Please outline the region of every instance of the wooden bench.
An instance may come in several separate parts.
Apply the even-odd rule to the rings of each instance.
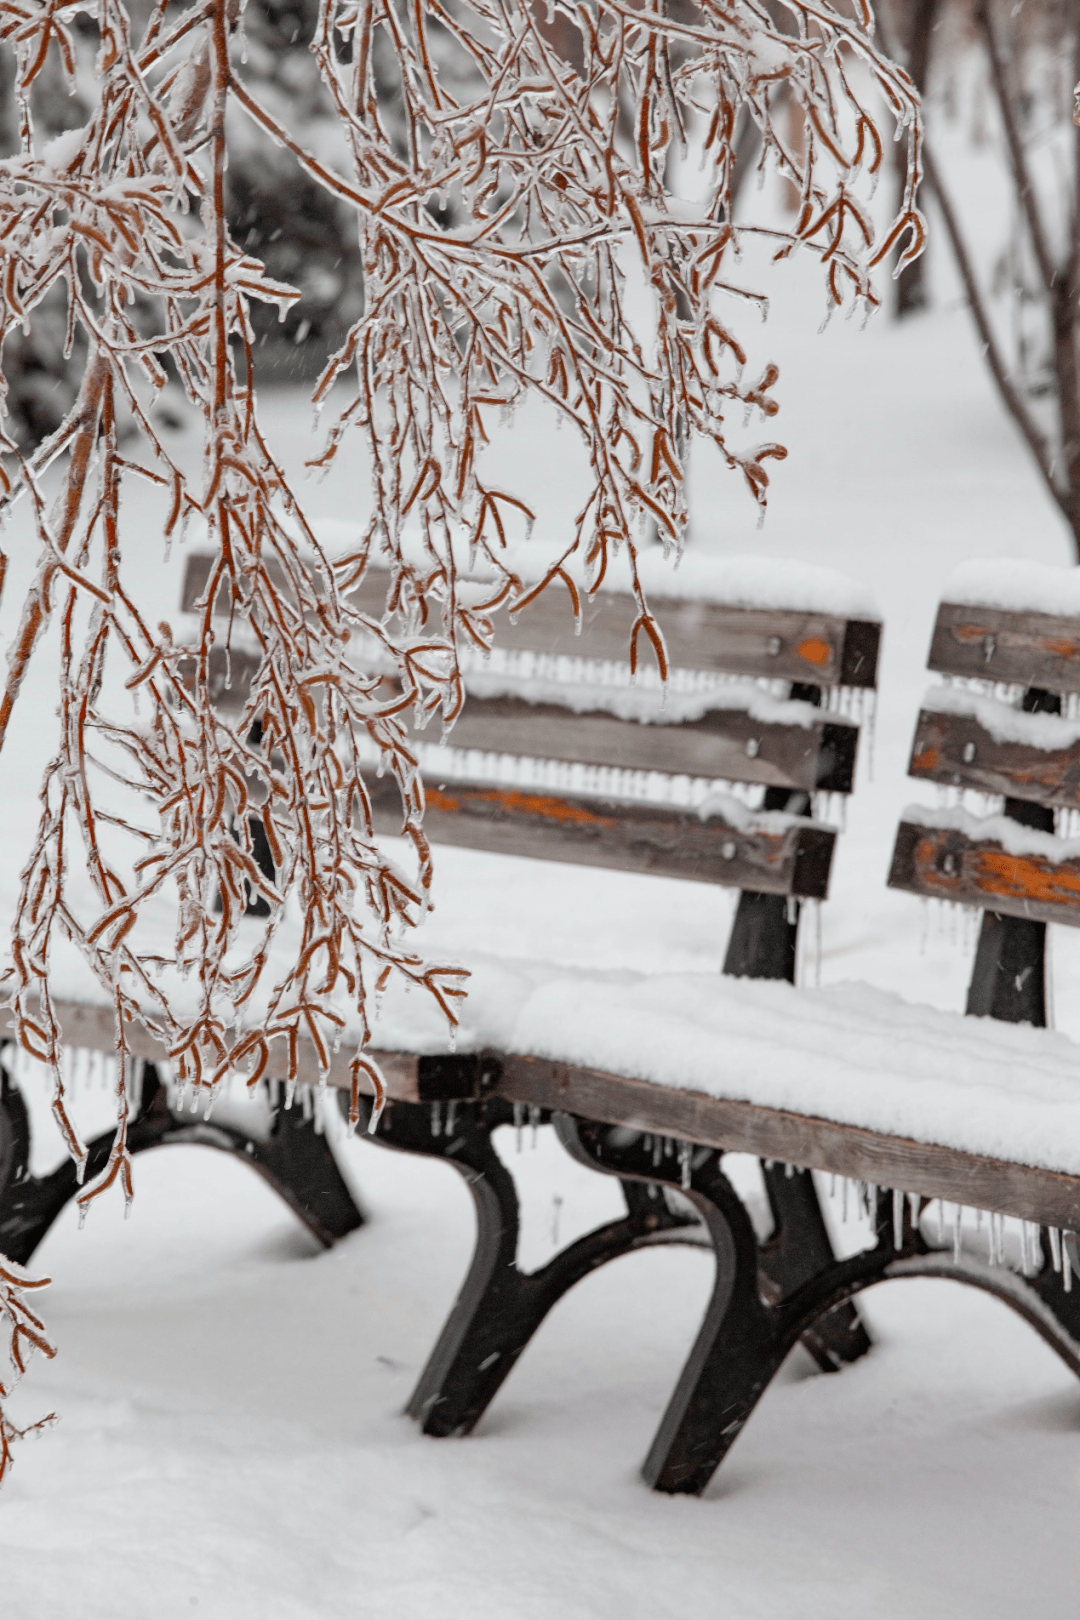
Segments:
[[[647,1480],[662,1491],[701,1491],[785,1357],[799,1339],[830,1370],[866,1350],[869,1342],[851,1304],[861,1290],[885,1279],[942,1275],[991,1291],[1023,1316],[1080,1373],[1080,1289],[1070,1286],[1080,1263],[1080,1151],[1069,1144],[1080,1110],[1072,1095],[1075,1047],[1050,1033],[911,1008],[876,991],[803,990],[793,987],[800,902],[827,892],[822,859],[800,865],[798,839],[835,836],[807,815],[810,791],[834,779],[836,748],[824,732],[844,718],[813,703],[809,686],[836,691],[841,672],[865,691],[875,680],[877,628],[839,622],[800,631],[794,614],[769,630],[757,609],[717,608],[743,658],[802,687],[786,720],[803,733],[797,785],[770,754],[745,749],[747,713],[763,728],[785,718],[720,701],[673,731],[717,714],[718,748],[769,795],[758,811],[724,798],[715,838],[692,802],[681,805],[613,793],[610,778],[583,783],[566,757],[538,764],[521,746],[527,736],[551,738],[550,714],[524,714],[510,702],[553,698],[530,665],[521,699],[501,690],[469,699],[474,748],[514,740],[525,787],[469,755],[432,781],[441,839],[716,881],[756,882],[742,893],[716,990],[639,978],[621,990],[598,975],[552,971],[517,1018],[511,1049],[494,1050],[483,965],[475,961],[475,1051],[439,1051],[418,1009],[384,1017],[379,1058],[391,1092],[374,1140],[386,1147],[447,1160],[467,1179],[478,1214],[476,1251],[464,1286],[409,1405],[429,1434],[464,1434],[474,1426],[553,1303],[595,1266],[648,1243],[694,1239],[712,1244],[717,1276],[707,1315],[644,1466]],[[941,831],[1014,856],[1002,826],[934,826],[932,815],[904,819],[891,881],[925,894],[941,879],[958,879],[946,898],[995,908],[984,924],[970,1010],[1032,1023],[1038,917],[990,886],[924,852]],[[491,1138],[504,1124],[549,1123],[578,1161],[621,1181],[627,1213],[570,1245],[534,1275],[518,1269],[518,1208],[514,1183]],[[876,1244],[854,1257],[834,1257],[810,1169],[853,1179],[875,1226]],[[774,1227],[763,1243],[723,1169],[725,1152],[760,1156]],[[924,1229],[930,1199],[992,1213],[978,1251],[959,1239],[942,1248]],[[695,654],[692,627],[710,617],[698,602],[659,612],[675,662],[727,656],[711,633]],[[573,693],[571,731],[598,739],[616,719],[630,760],[651,731]],[[68,1038],[93,1046],[95,1018],[108,1045],[108,1010],[67,1009]],[[1001,1215],[1025,1222],[1020,1271],[1002,1265]],[[928,775],[926,714],[965,716],[947,701],[920,716],[913,769]],[[957,1074],[969,1089],[973,1126],[958,1133],[953,1115]],[[608,1025],[591,1060],[590,1029],[571,1015],[584,987],[593,1025]],[[1046,803],[1007,770],[1008,808]],[[638,1035],[658,1020],[673,1033],[662,1051],[646,1050]],[[817,681],[775,659],[812,650]],[[999,1114],[1015,1137],[1015,1154],[983,1128]],[[607,627],[588,625],[592,649],[625,645]],[[347,1086],[348,1053],[336,1057],[330,1083]],[[1039,844],[1032,870],[1054,868],[1052,852]],[[133,1031],[133,1050],[153,1061],[154,1045]],[[1025,946],[1024,972],[1013,972],[1016,937]],[[862,646],[857,665],[845,664],[847,645]],[[1057,691],[1077,690],[1060,668]],[[867,1086],[839,1084],[844,1069]],[[1026,925],[1019,936],[997,917]],[[627,821],[645,829],[626,839]],[[686,636],[670,628],[681,613]]]
[[[716,1250],[716,1285],[706,1318],[644,1466],[647,1481],[668,1492],[703,1490],[773,1374],[799,1338],[830,1371],[869,1347],[864,1328],[842,1305],[867,1286],[892,1277],[945,1276],[991,1291],[1022,1315],[1080,1373],[1080,1291],[1070,1287],[1079,1265],[1080,1177],[776,1107],[647,1083],[632,1072],[610,1073],[558,1057],[490,1051],[451,1058],[391,1056],[397,1101],[380,1119],[376,1137],[386,1145],[448,1159],[466,1175],[476,1204],[479,1231],[472,1269],[407,1408],[431,1435],[467,1434],[477,1422],[550,1307],[580,1276],[633,1247],[678,1236],[689,1200]],[[948,816],[909,815],[900,829],[889,882],[917,893],[987,907],[967,1011],[1017,1023],[1044,1024],[1044,916],[1080,921],[1077,849],[1044,847],[1053,828],[1052,803],[1075,807],[1080,725],[1055,740],[1040,717],[1061,706],[1047,689],[1029,687],[990,721],[980,707],[996,700],[948,692],[918,717],[912,774],[1006,795],[1005,814],[979,831]],[[515,789],[468,777],[436,788],[433,837],[478,847],[725,881],[724,855],[708,857],[684,814],[663,813],[664,835],[624,831],[640,812],[560,792],[535,805]],[[621,1179],[628,1215],[574,1243],[532,1276],[517,1268],[518,1212],[512,1178],[491,1145],[492,1132],[524,1111],[553,1124],[563,1145],[582,1163]],[[935,633],[930,667],[970,678],[974,641],[980,682],[991,656],[1011,659],[990,681],[1017,686],[1029,667],[1052,674],[1059,692],[1080,690],[1080,636],[1070,624],[1029,626],[1026,616],[997,613],[989,630],[982,615],[943,605]],[[585,740],[605,742],[609,758],[637,759],[641,729],[586,713],[570,721],[553,713],[552,691],[532,715],[521,697],[470,698],[468,740],[477,748],[551,751],[565,761],[588,754]],[[797,868],[770,856],[760,866],[743,858],[738,877],[770,869],[776,887],[742,893],[725,964],[726,974],[794,980]],[[809,1168],[853,1178],[876,1230],[876,1246],[846,1260],[834,1258]],[[808,789],[830,782],[821,756],[854,761],[854,740],[818,737],[815,764],[769,780],[763,813],[806,812]],[[777,643],[799,647],[799,632],[782,639],[754,612],[730,610],[717,623],[730,631],[741,674],[768,672]],[[763,1245],[721,1166],[725,1150],[760,1155],[774,1226]],[[692,632],[680,639],[664,625],[675,663],[725,660],[728,642],[722,632],[702,651]],[[930,1242],[919,1222],[933,1198],[954,1204],[952,1253]],[[857,671],[868,686],[876,669],[876,628],[830,629],[831,646],[874,646]],[[744,710],[734,726],[728,710],[719,726],[728,776],[754,769],[734,762],[748,730]],[[1003,1215],[1024,1221],[1021,1276],[1003,1266]],[[962,1208],[988,1211],[984,1256],[964,1251]],[[1031,852],[1017,858],[1012,827],[1037,828]],[[821,692],[799,681],[791,697],[817,703]],[[821,658],[835,680],[844,660]],[[1002,746],[1011,726],[1024,745]]]

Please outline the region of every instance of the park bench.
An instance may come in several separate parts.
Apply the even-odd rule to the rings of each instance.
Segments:
[[[742,886],[724,969],[716,980],[535,970],[511,1009],[500,966],[475,959],[466,1050],[452,1051],[415,1002],[387,1006],[377,1034],[390,1097],[374,1136],[382,1146],[447,1160],[466,1177],[477,1209],[477,1245],[466,1281],[409,1405],[429,1434],[465,1434],[475,1425],[553,1303],[596,1266],[645,1244],[692,1239],[712,1244],[717,1275],[706,1317],[644,1466],[648,1482],[665,1491],[701,1491],[797,1340],[830,1370],[864,1352],[869,1342],[851,1301],[882,1279],[943,1275],[991,1291],[1020,1313],[1080,1373],[1080,1289],[1072,1289],[1080,1214],[1080,1117],[1073,1045],[1039,1025],[1044,917],[1068,921],[1072,848],[1049,832],[1053,805],[1066,805],[1076,738],[1048,731],[1050,694],[1080,691],[1080,639],[1069,622],[1024,628],[1030,614],[985,613],[962,602],[942,605],[932,666],[983,684],[981,692],[957,687],[927,704],[916,729],[915,774],[1006,796],[1007,817],[961,818],[959,811],[905,815],[889,880],[896,886],[987,910],[968,1008],[999,1023],[914,1008],[862,985],[814,991],[794,987],[801,905],[825,897],[836,831],[808,814],[814,792],[848,793],[854,784],[855,728],[838,694],[874,688],[879,627],[866,617],[696,601],[656,604],[675,667],[693,673],[672,692],[710,696],[641,724],[624,688],[605,704],[581,692],[583,668],[530,663],[529,634],[555,659],[614,658],[625,643],[616,597],[576,642],[523,617],[504,667],[472,672],[465,748],[435,759],[428,827],[435,840]],[[517,1268],[518,1206],[512,1177],[491,1140],[502,1125],[547,1122],[578,1161],[621,1181],[627,1214],[572,1244],[531,1276]],[[842,1260],[833,1254],[811,1170],[854,1180],[875,1227],[876,1245]],[[722,1164],[731,1152],[760,1157],[774,1230],[762,1243]],[[666,800],[616,772],[641,749],[685,778]],[[67,1008],[62,1017],[71,1043],[112,1045],[106,1010]],[[717,777],[698,762],[713,745],[727,781],[765,787],[760,808],[706,786]],[[720,673],[790,684],[788,696],[735,690],[699,678]],[[942,1247],[926,1229],[931,1199],[954,1205],[952,1244]],[[1019,1272],[1004,1263],[1003,1215],[1023,1221]],[[978,1252],[963,1240],[960,1207],[991,1213]],[[161,1054],[134,1029],[131,1048],[152,1063]],[[1036,655],[1049,644],[1069,649],[1049,671]],[[347,1086],[348,1053],[338,1054],[330,1084]],[[974,721],[995,746],[984,755],[966,730]],[[1031,692],[1024,708],[1006,702],[1004,684]],[[1023,733],[1015,757],[1000,746],[1010,727]],[[568,689],[568,713],[555,702],[559,676]],[[376,800],[391,832],[397,807]],[[1015,661],[986,669],[1007,645]],[[507,743],[521,765],[505,767]]]
[[[478,1239],[469,1275],[407,1408],[431,1435],[470,1433],[549,1309],[584,1274],[643,1243],[677,1237],[689,1202],[716,1250],[716,1285],[705,1320],[644,1466],[647,1480],[665,1491],[701,1491],[797,1339],[829,1370],[864,1352],[869,1341],[849,1302],[861,1290],[888,1277],[947,1276],[1005,1299],[1080,1373],[1080,1290],[1074,1291],[1080,1177],[1025,1162],[1024,1096],[1012,1110],[1017,1151],[970,1152],[952,1145],[925,1096],[906,1110],[910,1136],[844,1117],[845,1102],[806,1074],[840,1062],[845,1012],[862,1046],[868,1076],[919,1069],[918,1042],[946,1050],[936,1078],[944,1096],[951,1061],[996,1078],[969,1099],[974,1110],[1019,1091],[1012,1070],[1044,1061],[1056,1104],[1065,1099],[1080,1130],[1074,1049],[1033,1052],[1028,1031],[997,1032],[864,993],[856,1017],[840,1005],[835,1028],[820,1019],[830,994],[793,1008],[796,944],[800,898],[825,898],[833,834],[804,824],[813,787],[851,791],[856,738],[819,734],[814,762],[771,748],[767,777],[746,745],[746,710],[725,712],[718,755],[730,780],[769,782],[759,818],[730,815],[704,834],[685,810],[642,812],[628,802],[559,792],[540,797],[493,781],[493,753],[554,753],[559,760],[656,758],[651,729],[622,718],[620,739],[596,711],[557,714],[553,687],[530,715],[528,697],[469,698],[467,745],[487,754],[435,789],[432,837],[476,847],[730,882],[733,836],[776,838],[769,816],[803,814],[804,826],[785,838],[830,838],[811,880],[797,862],[740,853],[740,898],[723,972],[768,981],[753,992],[761,1027],[742,1073],[719,1086],[680,1076],[677,1041],[661,1085],[652,1082],[630,1034],[617,1073],[586,1061],[591,1033],[557,1016],[575,997],[554,995],[517,1021],[513,1050],[422,1057],[386,1053],[396,1100],[379,1121],[375,1138],[388,1146],[448,1159],[467,1177],[477,1207]],[[1044,921],[1080,922],[1080,849],[1054,837],[1054,806],[1076,808],[1080,766],[1080,725],[1046,719],[1080,683],[1080,637],[1071,623],[947,602],[940,608],[929,666],[969,686],[942,688],[918,717],[912,775],[1005,797],[1004,814],[976,820],[962,811],[908,812],[898,832],[891,885],[985,910],[966,1011],[1008,1023],[1045,1026]],[[562,1143],[579,1162],[621,1179],[628,1215],[574,1243],[531,1276],[517,1268],[518,1212],[512,1177],[491,1145],[493,1131],[530,1117],[552,1122]],[[665,618],[660,614],[674,662],[766,676],[779,647],[807,646],[807,629],[769,623],[762,610],[726,607],[716,612],[705,652],[693,633],[705,615],[681,603]],[[785,664],[793,702],[818,703],[825,683],[874,685],[878,626],[861,621],[817,627],[818,681]],[[841,1261],[832,1254],[810,1169],[854,1179],[876,1233],[874,1247]],[[763,1244],[721,1165],[725,1151],[760,1156],[774,1229]],[[724,992],[709,1058],[721,1069],[732,1064],[721,1033],[745,1029],[745,990]],[[597,984],[590,1017],[598,1024],[634,1023],[633,995],[605,999]],[[774,1089],[789,1105],[762,1106],[777,1039],[801,1072]],[[932,1199],[955,1206],[949,1250],[926,1234],[922,1218]],[[963,1246],[962,1209],[987,1211],[984,1255]],[[1020,1275],[1004,1264],[1004,1215],[1021,1220]],[[619,646],[619,607],[605,603],[604,654]],[[825,644],[860,648],[857,667],[821,653]],[[637,1028],[668,1009],[638,1009]],[[1063,1162],[1080,1166],[1080,1138]]]

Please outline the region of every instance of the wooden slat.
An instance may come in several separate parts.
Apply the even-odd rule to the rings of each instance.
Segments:
[[[824,614],[739,608],[694,601],[659,599],[651,604],[664,633],[673,666],[830,686],[875,687],[881,628],[878,622]],[[582,633],[577,636],[568,597],[552,586],[525,610],[515,624],[502,611],[497,615],[496,646],[622,662],[628,658],[631,631],[637,615],[636,603],[628,593],[602,592],[584,607]],[[372,569],[350,596],[351,603],[377,619],[383,616],[389,575]],[[192,612],[206,585],[212,560],[208,554],[192,553],[187,560],[181,598],[181,611]],[[222,591],[214,611],[224,616],[229,605]],[[639,646],[639,656],[649,656],[647,647]]]
[[[1027,612],[1012,612],[943,602],[938,611],[927,667],[944,673],[1045,689],[1059,693],[1080,691],[1080,620]]]
[[[628,800],[615,800],[469,782],[427,783],[424,829],[431,841],[498,853],[681,878],[768,893],[826,899],[836,831],[797,817],[781,832],[731,827],[720,816],[703,820],[695,813]],[[390,834],[401,832],[401,808],[396,786],[386,778],[368,783],[377,831]]]
[[[979,907],[1003,914],[1080,927],[1080,859],[1058,861],[1035,854],[1012,855],[995,841],[975,841],[959,830],[900,823],[888,883],[892,887],[928,897]]]
[[[695,1092],[530,1056],[491,1054],[497,1081],[489,1093],[510,1101],[566,1111],[580,1117],[803,1166],[1072,1230],[1080,1230],[1080,1177],[991,1158],[750,1103],[719,1099]],[[60,1002],[55,1007],[69,1047],[114,1052],[110,1009]],[[420,1065],[426,1060],[407,1052],[372,1050],[394,1101],[421,1101]],[[160,1061],[163,1050],[136,1025],[131,1025],[129,1038],[132,1055]],[[343,1091],[349,1087],[349,1051],[335,1053],[328,1084]],[[311,1043],[300,1042],[301,1082],[314,1085],[318,1077]],[[270,1077],[284,1076],[284,1052],[271,1049]],[[10,1014],[0,1014],[0,1029],[10,1029]]]
[[[998,740],[972,715],[923,710],[919,715],[909,772],[913,776],[1049,805],[1080,807],[1080,741],[1062,749],[1047,750],[1016,742]]]
[[[532,704],[513,698],[484,699],[471,695],[447,741],[456,748],[575,763],[845,794],[852,792],[858,741],[858,727],[822,718],[808,726],[761,723],[742,709],[716,709],[697,720],[673,724],[638,724],[599,710],[579,715],[557,704]],[[236,649],[227,662],[224,650],[215,646],[210,653],[210,699],[223,714],[238,712],[246,703],[258,661],[256,655]],[[190,688],[194,673],[194,658],[183,662],[180,671]],[[429,733],[415,733],[418,742],[427,740]]]
[[[699,719],[670,724],[639,724],[600,710],[577,714],[555,703],[534,704],[507,697],[483,699],[471,694],[448,740],[452,746],[545,759],[802,789],[851,793],[859,728],[822,719],[809,725],[761,723],[744,710],[717,708]]]
[[[505,1057],[497,1092],[508,1100],[561,1109],[581,1117],[843,1175],[851,1178],[1073,1230],[1080,1228],[1080,1177],[1003,1161],[744,1102],[730,1101],[534,1057]]]

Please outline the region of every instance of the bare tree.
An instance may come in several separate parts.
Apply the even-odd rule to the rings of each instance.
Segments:
[[[976,224],[958,203],[956,189],[931,139],[922,147],[926,178],[937,201],[988,365],[1000,395],[1029,448],[1046,487],[1069,528],[1076,554],[1080,560],[1080,373],[1077,350],[1080,331],[1080,139],[1071,121],[1074,83],[1080,75],[1080,5],[1077,0],[1044,0],[1021,8],[996,0],[975,0],[969,11],[992,99],[1012,208],[1002,214],[1008,222],[1008,241],[996,267],[987,264],[977,245]]]
[[[92,32],[94,102],[84,123],[45,145],[35,137],[30,97],[47,62],[73,77],[85,42],[71,31],[80,0],[4,0],[0,30],[15,52],[19,153],[0,165],[0,333],[24,327],[54,288],[64,291],[69,345],[81,333],[88,355],[78,396],[62,424],[29,455],[3,436],[0,509],[27,508],[38,554],[0,697],[1,748],[29,665],[51,624],[60,636],[60,740],[42,786],[42,820],[24,871],[5,982],[21,1046],[53,1069],[54,1111],[72,1156],[86,1162],[64,1095],[53,944],[77,951],[115,1012],[118,1128],[109,1164],[80,1205],[117,1183],[129,1198],[127,1054],[133,1024],[162,1042],[181,1081],[206,1101],[233,1069],[256,1085],[276,1047],[293,1082],[305,1039],[324,1077],[343,1033],[353,1045],[353,1118],[360,1084],[385,1094],[368,1046],[373,1000],[394,973],[430,994],[453,1026],[466,970],[422,961],[406,942],[431,889],[423,790],[403,713],[452,725],[462,705],[459,648],[491,645],[498,610],[518,611],[554,579],[567,585],[574,612],[600,586],[614,551],[626,552],[639,608],[629,658],[648,643],[666,670],[663,640],[636,578],[638,536],[652,523],[674,548],[685,524],[681,447],[693,433],[710,439],[762,506],[778,444],[736,445],[726,414],[773,416],[776,367],[752,368],[723,308],[763,297],[739,279],[739,247],[760,238],[780,257],[800,248],[818,256],[831,301],[877,303],[870,271],[895,249],[920,251],[918,124],[911,86],[873,46],[867,14],[821,0],[787,0],[784,26],[754,0],[644,7],[619,0],[560,0],[546,13],[514,0],[424,0],[407,10],[386,0],[324,0],[311,48],[341,129],[340,162],[315,154],[243,76],[239,0],[158,1],[135,23],[122,0],[99,0]],[[261,430],[255,397],[250,300],[286,307],[297,296],[231,239],[226,216],[227,133],[239,113],[292,156],[312,182],[356,217],[366,305],[314,392],[352,376],[355,393],[330,432],[324,463],[359,432],[374,465],[371,523],[355,549],[332,557],[320,545]],[[517,492],[484,481],[478,456],[493,417],[537,395],[580,433],[593,481],[575,529],[540,585],[528,590],[506,560],[506,526],[531,516]],[[160,492],[164,537],[200,519],[215,555],[189,648],[133,598],[120,553],[124,493],[135,478]],[[800,207],[786,227],[731,215],[739,111],[759,129],[762,156],[796,187]],[[884,160],[870,98],[884,99],[909,142],[908,180],[896,215],[878,235],[865,196]],[[166,383],[165,356],[205,425],[201,478],[189,479],[158,432],[152,405]],[[396,780],[416,876],[405,875],[377,846],[362,769],[368,757]],[[695,145],[709,179],[700,205],[678,204],[665,181],[670,150]],[[224,659],[244,651],[252,668],[241,713],[218,713],[211,690]],[[386,613],[363,614],[348,593],[376,562],[386,567]],[[654,297],[651,332],[627,312],[627,276],[634,264]],[[394,693],[349,655],[361,635],[397,677]],[[250,828],[257,805],[275,877],[256,860]],[[266,924],[240,931],[250,892],[266,900]],[[773,115],[782,102],[802,110],[797,144]],[[0,1309],[18,1313],[24,1281],[12,1270]],[[288,896],[298,898],[299,926],[282,926]],[[481,587],[462,591],[463,560]]]

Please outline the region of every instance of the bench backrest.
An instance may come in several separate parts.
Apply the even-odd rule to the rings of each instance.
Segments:
[[[1075,618],[945,601],[939,608],[927,664],[953,681],[929,694],[918,718],[908,774],[954,789],[1002,797],[1005,805],[995,815],[974,816],[960,807],[906,811],[899,829],[888,881],[891,886],[929,898],[983,909],[985,914],[967,1011],[1036,1024],[1045,1023],[1045,924],[1050,921],[1080,927],[1080,842],[1057,836],[1057,813],[1080,811],[1080,722],[1062,716],[1063,701],[1080,692],[1080,622]]]
[[[819,708],[822,693],[865,692],[875,688],[881,627],[877,621],[836,614],[666,599],[653,604],[671,657],[673,679],[666,695],[645,679],[630,687],[626,652],[638,609],[631,596],[609,591],[586,605],[580,635],[564,600],[545,595],[498,631],[499,651],[489,663],[476,658],[466,672],[467,703],[445,747],[426,745],[426,826],[431,839],[492,851],[682,877],[781,896],[822,899],[827,893],[836,830],[810,819],[811,794],[852,792],[859,730],[853,718]],[[234,651],[226,690],[224,652],[215,666],[222,706],[241,706],[255,662]],[[374,778],[370,786],[377,829],[393,833],[401,824],[396,785]],[[181,606],[185,612],[201,611],[211,560],[197,553],[188,559]],[[368,574],[352,600],[375,616],[383,613],[385,575]],[[752,810],[744,801],[746,788],[766,789],[766,807]]]

